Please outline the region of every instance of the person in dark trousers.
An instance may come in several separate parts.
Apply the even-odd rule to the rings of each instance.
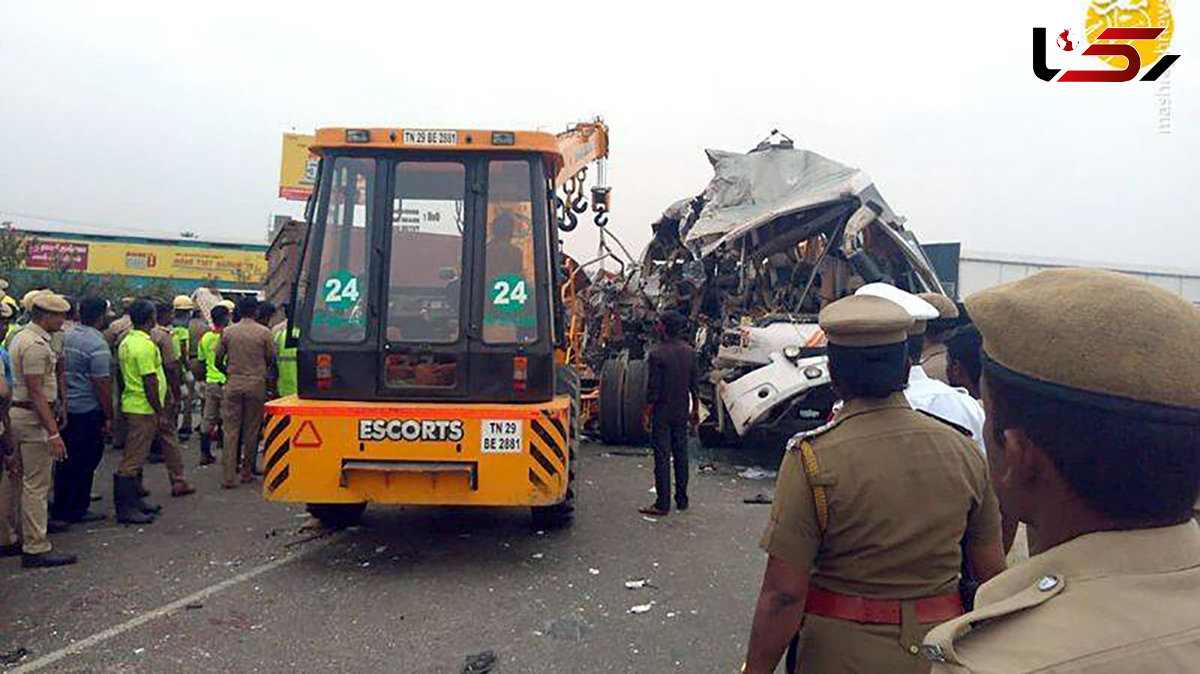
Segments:
[[[641,508],[640,512],[647,515],[662,516],[669,514],[671,490],[671,464],[674,463],[675,487],[675,505],[678,510],[686,510],[689,506],[687,490],[689,473],[688,444],[689,424],[697,426],[699,418],[699,402],[697,382],[698,371],[695,350],[683,339],[688,325],[686,319],[678,312],[668,312],[661,317],[657,329],[662,341],[648,354],[649,376],[647,396],[647,413],[650,418],[654,448],[656,502],[652,506]]]
[[[88,510],[94,474],[101,460],[106,436],[110,435],[113,403],[111,372],[111,352],[101,332],[104,326],[107,303],[98,297],[86,297],[79,305],[79,323],[67,330],[64,340],[66,395],[68,422],[61,430],[68,456],[58,467],[54,475],[55,519],[70,522],[90,522],[104,519],[103,515]]]

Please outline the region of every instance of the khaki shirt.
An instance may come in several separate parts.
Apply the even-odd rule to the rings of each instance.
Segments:
[[[150,332],[150,337],[155,346],[159,348],[162,358],[164,369],[169,369],[176,366],[180,358],[171,329],[157,324]]]
[[[945,344],[936,344],[924,350],[920,364],[923,368],[928,376],[941,382],[949,384],[947,371],[948,363],[947,355],[948,349]]]
[[[113,321],[103,333],[105,338],[113,349],[117,348],[122,340],[132,328],[132,321],[129,315],[127,314]]]
[[[957,673],[1086,672],[1090,674],[1200,672],[1200,526],[1190,521],[1171,527],[1086,534],[1048,550],[993,578],[978,590],[975,611],[938,626],[927,635],[922,652],[935,663],[933,673]]]
[[[14,335],[9,352],[13,362],[14,380],[13,402],[27,402],[31,401],[25,381],[26,375],[43,375],[42,389],[47,400],[52,403],[58,399],[56,371],[58,357],[51,345],[51,335],[38,325],[31,322]]]
[[[959,581],[964,536],[969,543],[1000,542],[1001,528],[997,500],[989,482],[986,461],[968,437],[948,425],[912,410],[901,392],[885,399],[850,399],[830,425],[806,434],[820,465],[819,477],[828,501],[828,526],[823,535],[819,529],[813,492],[797,447],[789,447],[780,470],[771,519],[761,541],[762,549],[800,569],[811,570],[811,584],[838,593],[877,599],[911,599],[955,592]]]
[[[266,388],[268,372],[273,371],[277,355],[277,349],[269,329],[250,318],[244,318],[237,323],[227,328],[222,332],[216,350],[216,362],[220,363],[226,357],[227,386],[234,390]]]

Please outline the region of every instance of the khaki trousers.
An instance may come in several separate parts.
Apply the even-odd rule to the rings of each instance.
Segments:
[[[152,414],[127,414],[128,426],[128,435],[122,460],[117,471],[118,475],[134,477],[138,475],[145,463],[154,440],[158,439],[162,448],[164,461],[171,483],[184,481],[184,469],[181,447],[174,421],[175,417],[172,407],[160,418]]]
[[[221,423],[223,391],[225,386],[215,383],[204,383],[204,400],[202,414],[201,433],[208,436]]]
[[[259,435],[263,421],[264,407],[267,396],[263,386],[254,387],[230,383],[226,385],[222,405],[222,418],[224,437],[224,445],[222,455],[222,473],[225,484],[231,484],[236,480],[239,446],[241,450],[241,470],[244,476],[252,472],[257,452]]]
[[[20,522],[22,533],[23,553],[28,554],[38,554],[50,551],[52,547],[47,538],[48,510],[48,495],[52,485],[53,461],[50,456],[47,431],[41,426],[35,413],[21,408],[13,408],[10,412],[14,441],[22,456],[23,476],[20,488]],[[4,483],[12,485],[8,489],[15,489],[16,485],[6,475]]]

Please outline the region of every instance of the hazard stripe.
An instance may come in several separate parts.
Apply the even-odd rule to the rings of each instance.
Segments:
[[[528,472],[530,481],[532,483],[539,489],[543,491],[551,491],[549,486],[531,467]]]
[[[532,427],[535,433],[542,441],[555,455],[559,460],[560,465],[565,465],[566,461],[565,453],[564,453],[560,442],[553,437],[543,426],[534,420]]]
[[[286,415],[281,418],[281,421],[268,431],[265,443],[266,448],[271,448],[279,437],[286,429],[290,425],[291,419],[291,415]]]
[[[543,410],[543,414],[555,428],[564,440],[569,440],[569,437],[562,422],[557,413],[552,412],[548,410]]]
[[[559,472],[553,464],[537,446],[532,443],[530,445],[530,450],[531,454],[537,463],[551,476],[555,476]]]
[[[290,449],[290,441],[285,439],[279,450],[270,456],[265,467],[264,473],[269,475],[274,467],[280,462]]]
[[[289,476],[289,466],[285,466],[274,479],[272,479],[267,489],[272,492],[276,490]]]

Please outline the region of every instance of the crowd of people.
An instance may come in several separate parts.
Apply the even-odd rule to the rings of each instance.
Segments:
[[[18,302],[7,281],[0,279],[0,471],[0,557],[21,556],[24,568],[75,564],[77,556],[56,551],[48,537],[75,524],[105,519],[106,515],[92,510],[94,477],[108,442],[122,453],[113,476],[112,504],[118,523],[143,525],[153,523],[163,508],[150,502],[143,478],[146,463],[164,463],[171,486],[170,497],[184,498],[197,492],[187,481],[183,440],[200,431],[200,466],[217,462],[214,450],[221,451],[222,488],[255,483],[265,401],[297,392],[295,346],[285,338],[286,318],[273,304],[250,297],[222,301],[202,313],[190,296],[123,298],[119,307],[101,297],[67,298],[45,287],[28,290]],[[202,411],[199,429],[193,427],[196,406]]]

